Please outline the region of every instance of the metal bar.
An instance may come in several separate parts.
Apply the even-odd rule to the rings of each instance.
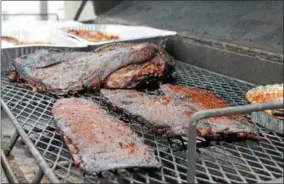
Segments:
[[[39,152],[34,146],[32,142],[27,135],[20,124],[19,124],[17,120],[11,112],[8,107],[4,102],[2,98],[1,101],[1,105],[11,120],[14,126],[22,138],[25,143],[28,147],[32,154],[36,160],[40,167],[43,171],[51,183],[59,183],[58,179],[54,174],[52,170],[53,169],[50,169],[48,165],[43,158]]]
[[[41,19],[42,20],[46,20],[49,18],[45,15],[48,15],[48,1],[40,1],[40,14],[42,14]]]
[[[85,6],[87,2],[87,0],[83,0],[81,3],[80,7],[79,8],[76,13],[75,18],[74,16],[74,21],[77,21],[78,20],[80,15],[81,15],[82,11]]]
[[[12,183],[19,183],[15,175],[14,175],[12,170],[6,157],[4,153],[3,152],[2,150],[1,153],[1,164],[6,175],[9,182]]]
[[[18,139],[20,135],[19,135],[17,131],[14,132],[16,133],[14,133],[12,138],[7,142],[4,148],[4,151],[5,155],[9,155]]]
[[[273,103],[255,104],[245,105],[232,107],[216,109],[201,111],[194,114],[191,117],[188,124],[188,133],[189,131],[188,140],[188,147],[187,162],[188,166],[187,171],[187,182],[189,183],[193,183],[195,182],[196,154],[196,126],[199,121],[200,120],[206,118],[221,116],[231,115],[241,113],[247,113],[255,111],[260,111],[270,109],[275,109],[283,107],[284,104],[282,99],[282,101],[272,102]]]
[[[41,182],[42,178],[44,177],[44,173],[40,167],[36,174],[34,178],[33,178],[31,183],[33,184],[37,184]]]
[[[272,52],[258,49],[254,48],[247,47],[242,45],[238,45],[233,43],[227,42],[221,42],[216,40],[208,39],[200,37],[194,36],[183,36],[179,35],[178,37],[181,37],[178,39],[188,40],[192,40],[196,42],[197,43],[199,43],[222,49],[223,50],[228,50],[239,53],[253,56],[257,55],[259,57],[264,59],[271,60],[273,57],[273,60],[282,63],[283,59],[283,54],[281,53]]]
[[[58,14],[54,13],[42,14],[22,14],[18,13],[20,14],[16,13],[18,14],[2,14],[3,17],[14,16],[42,16],[40,17],[45,16],[47,16],[45,17],[52,15],[54,15],[56,18],[56,20],[59,20],[59,18]]]
[[[284,182],[283,179],[283,178],[284,177],[273,180],[269,181],[265,181],[265,183],[275,183],[273,184],[279,183],[279,184]]]

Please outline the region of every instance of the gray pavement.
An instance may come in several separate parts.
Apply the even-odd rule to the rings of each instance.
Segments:
[[[1,183],[8,183],[8,180],[1,166]]]

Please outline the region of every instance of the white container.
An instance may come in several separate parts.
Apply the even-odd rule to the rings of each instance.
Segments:
[[[69,26],[78,26],[83,25],[82,23],[75,21],[61,21],[49,20],[45,21],[37,20],[28,20],[24,21],[12,20],[2,21],[2,30],[5,29],[26,29],[51,28],[59,28]]]
[[[18,40],[28,42],[44,42],[46,43],[51,42],[54,44],[36,44],[18,45],[4,44],[2,45],[2,49],[11,48],[34,47],[40,46],[57,47],[70,47],[74,48],[74,47],[78,48],[83,47],[87,47],[87,45],[75,39],[73,39],[69,37],[62,34],[60,34],[56,31],[51,29],[43,28],[39,28],[37,29],[3,29],[2,31],[2,35],[0,36],[6,36],[15,38]]]
[[[61,33],[77,39],[86,44],[90,46],[95,46],[102,45],[108,43],[118,42],[125,41],[132,41],[136,40],[149,39],[165,37],[172,36],[178,34],[174,31],[162,30],[149,27],[139,26],[129,26],[121,25],[101,24],[82,24],[84,25],[76,26],[69,26],[58,28],[56,29]],[[89,41],[69,33],[66,32],[69,30],[84,30],[99,31],[119,36],[119,38],[120,39],[101,42],[91,42]]]

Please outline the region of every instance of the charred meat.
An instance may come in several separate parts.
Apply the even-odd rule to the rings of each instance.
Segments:
[[[75,161],[76,165],[80,167],[85,173],[92,174],[96,174],[103,171],[114,169],[136,167],[143,167],[156,168],[160,167],[160,163],[156,160],[154,152],[147,146],[143,142],[130,128],[127,124],[112,116],[93,102],[82,98],[68,98],[57,101],[53,106],[52,111],[56,126],[59,130],[65,141]]]
[[[141,44],[122,44],[118,43],[100,48],[92,52],[63,52],[44,50],[35,51],[35,53],[23,56],[14,60],[13,64],[15,71],[10,78],[15,81],[23,81],[25,85],[31,88],[35,91],[42,92],[46,91],[57,94],[76,93],[83,90],[93,90],[99,88],[108,88],[112,89],[123,88],[134,88],[139,84],[150,78],[161,79],[167,76],[169,69],[173,67],[175,63],[162,48],[154,44],[143,43]]]
[[[272,102],[284,99],[284,85],[283,83],[281,84],[275,84],[271,85],[259,86],[255,88],[252,89],[246,93],[246,97],[248,101],[254,104],[258,104]],[[284,119],[284,108],[280,109],[272,110],[266,110],[264,111],[275,118],[282,119]]]
[[[187,135],[188,121],[192,114],[201,110],[228,107],[230,106],[222,100],[218,98],[210,92],[205,90],[194,88],[190,88],[178,85],[163,84],[160,88],[162,95],[152,95],[133,90],[107,90],[105,89],[101,90],[102,98],[114,111],[122,111],[131,116],[135,117],[150,127],[156,132],[166,134],[183,135]],[[206,119],[200,121],[197,126],[199,136],[206,137],[218,137],[225,134],[235,135],[239,137],[247,137],[256,133],[256,127],[252,124],[242,115],[236,115],[232,116],[226,116]]]

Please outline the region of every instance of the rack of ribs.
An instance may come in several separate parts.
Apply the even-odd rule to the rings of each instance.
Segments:
[[[175,62],[171,56],[161,47],[152,43],[141,43],[137,44],[125,43],[118,43],[101,47],[92,52],[72,51],[38,50],[32,54],[22,56],[13,60],[14,70],[8,78],[12,81],[22,82],[34,91],[43,92],[47,92],[57,94],[77,93],[84,90],[94,90],[100,88],[118,89],[133,88],[146,82],[151,79],[155,79],[157,82],[166,79],[171,72]]]
[[[101,89],[101,95],[102,99],[112,110],[125,112],[129,115],[138,119],[144,124],[151,128],[154,132],[165,134],[170,134],[186,136],[187,132],[189,118],[196,112],[203,110],[228,107],[230,106],[215,95],[208,91],[196,88],[191,88],[178,85],[165,84],[160,86],[160,91],[163,95],[152,95],[142,92],[134,90],[115,90]],[[235,135],[238,137],[249,137],[254,135],[258,132],[256,126],[248,121],[249,120],[242,115],[238,114],[238,115],[209,118],[200,121],[197,126],[198,135],[204,137],[209,137],[213,138],[222,135]]]
[[[63,137],[75,161],[76,166],[80,167],[86,174],[97,174],[103,171],[114,169],[128,168],[132,167],[159,168],[161,165],[157,160],[153,151],[148,146],[144,144],[142,138],[138,137],[136,133],[133,132],[127,124],[113,116],[110,115],[96,103],[82,98],[65,98],[57,101],[53,106],[52,113],[55,120],[55,124],[60,133]]]

